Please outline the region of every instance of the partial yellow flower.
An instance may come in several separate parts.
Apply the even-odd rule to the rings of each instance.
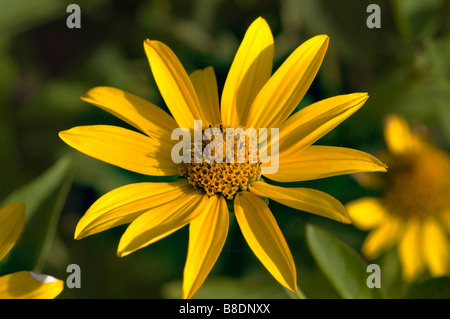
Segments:
[[[402,267],[403,278],[409,282],[415,280],[427,267],[432,277],[436,277],[450,274],[450,244],[449,240],[450,224],[450,155],[445,150],[439,149],[411,130],[408,123],[402,118],[396,115],[391,115],[387,117],[384,133],[388,151],[385,161],[389,167],[389,171],[377,180],[360,175],[361,181],[369,186],[374,184],[382,189],[382,198],[368,197],[355,200],[346,205],[351,219],[358,228],[370,231],[362,247],[363,254],[370,259],[376,258],[396,244]]]
[[[248,159],[251,147],[245,149],[246,162],[242,163],[173,163],[171,152],[175,142],[171,138],[172,130],[181,127],[193,132],[196,120],[202,120],[203,128],[214,127],[225,135],[226,128],[279,128],[279,170],[265,175],[269,179],[281,182],[302,181],[357,172],[385,171],[385,165],[369,154],[346,148],[311,145],[360,108],[369,96],[364,92],[333,97],[309,106],[290,116],[303,97],[318,71],[328,46],[329,38],[325,35],[319,35],[305,42],[292,53],[276,72],[272,74],[273,52],[273,36],[265,20],[258,17],[249,28],[237,52],[225,82],[220,102],[215,74],[211,67],[196,71],[189,76],[176,56],[166,45],[158,41],[145,40],[144,46],[154,78],[171,115],[151,103],[132,94],[111,87],[98,87],[89,91],[82,99],[112,113],[143,133],[112,126],[100,125],[76,127],[60,133],[61,139],[83,153],[111,164],[142,174],[162,176],[179,175],[179,180],[175,182],[130,184],[111,191],[94,203],[78,223],[74,238],[79,239],[118,225],[130,223],[119,243],[118,256],[125,256],[158,240],[189,224],[189,244],[183,282],[183,298],[190,298],[203,283],[218,258],[227,237],[229,222],[228,200],[234,206],[233,210],[242,233],[253,252],[277,281],[294,293],[297,288],[297,276],[294,261],[282,232],[262,197],[266,197],[291,207],[346,223],[350,222],[346,210],[338,200],[320,191],[304,188],[286,188],[271,185],[263,181],[260,170],[269,163],[251,163]],[[270,150],[273,144],[268,142],[257,151]]]
[[[21,271],[6,275],[0,277],[0,299],[53,299],[61,293],[64,285],[63,281],[47,275],[38,274],[28,271]],[[25,220],[25,203],[19,202],[0,208],[0,261],[4,258],[14,245],[22,231]]]

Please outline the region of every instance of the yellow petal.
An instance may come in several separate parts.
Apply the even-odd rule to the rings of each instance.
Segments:
[[[396,115],[390,114],[386,119],[384,127],[384,136],[387,146],[391,153],[396,154],[401,154],[407,152],[413,151],[421,148],[421,143],[419,139],[416,135],[412,133],[408,124],[405,119]]]
[[[273,180],[281,182],[289,182],[310,180],[345,174],[364,172],[374,172],[378,171],[382,172],[386,171],[386,165],[371,155],[364,152],[352,149],[340,147],[322,146],[317,146],[313,145],[308,147],[304,150],[286,155],[283,153],[279,154],[279,164],[278,171],[273,174],[265,174],[265,176]]]
[[[0,208],[0,262],[14,245],[22,231],[24,225],[25,219],[25,204],[22,202],[17,202]]]
[[[261,17],[254,21],[248,29],[236,54],[224,85],[221,102],[221,109],[222,123],[237,127],[244,124],[251,104],[258,93],[270,77],[272,69],[274,51],[273,44],[273,37],[267,22]]]
[[[21,271],[0,277],[0,299],[52,299],[58,296],[62,291],[64,287],[64,282],[51,276],[37,274],[27,271]]]
[[[331,196],[323,192],[312,189],[304,188],[288,188],[275,186],[259,181],[251,183],[249,190],[254,194],[261,197],[267,197],[284,205],[297,209],[318,215],[345,223],[351,223],[346,210],[340,202]]]
[[[79,239],[123,224],[129,223],[145,212],[153,208],[168,203],[194,190],[185,180],[180,182],[158,183],[140,183],[132,184],[117,188],[104,195],[93,204],[80,220],[77,225],[75,233],[75,239]]]
[[[144,46],[154,78],[161,94],[167,106],[178,124],[181,128],[194,129],[194,120],[202,120],[203,116],[198,97],[186,71],[172,50],[164,44],[158,41],[145,40]],[[202,123],[206,125],[209,123]]]
[[[365,102],[368,98],[367,93],[355,93],[353,94],[343,95],[337,96],[320,101],[302,109],[297,112],[285,121],[280,128],[280,139],[279,146],[280,152],[285,152],[288,154],[297,152],[307,147],[315,142],[329,132],[359,109]]]
[[[224,245],[227,236],[229,224],[229,215],[226,202],[223,196],[213,196],[209,198],[203,211],[198,217],[191,221],[189,229],[189,245],[186,263],[184,268],[183,291],[183,298],[191,298],[203,283],[214,265]]]
[[[267,82],[257,95],[250,108],[245,127],[262,128],[279,128],[281,124],[285,121],[299,103],[308,89],[318,71],[324,56],[327,49],[329,38],[325,35],[319,35],[305,42],[293,52]]]
[[[208,124],[215,125],[221,123],[221,118],[219,106],[219,101],[217,83],[216,78],[213,67],[207,67],[207,68],[193,72],[190,76],[191,81],[194,87],[197,94],[202,111],[204,116],[203,120]]]
[[[421,247],[422,243],[422,229],[421,225],[419,221],[415,219],[411,219],[406,226],[405,231],[400,241],[399,248],[399,255],[402,266],[403,271],[402,273],[404,280],[410,282],[417,278],[422,271],[424,266],[423,256]]]
[[[377,257],[386,251],[390,248],[397,242],[402,230],[402,225],[400,221],[396,219],[392,218],[385,218],[383,224],[377,228],[370,232],[363,244],[362,248],[362,252],[365,257],[369,259],[373,259]]]
[[[174,175],[178,174],[177,167],[170,158],[171,148],[163,145],[158,141],[142,134],[126,129],[119,127],[104,125],[94,125],[77,127],[59,133],[60,138],[70,146],[87,155],[116,166],[142,174],[159,176]]]
[[[376,227],[380,226],[384,222],[388,216],[384,206],[378,198],[372,197],[364,197],[350,202],[345,205],[351,220],[356,227],[363,230],[369,230]]]
[[[140,130],[144,133],[155,138],[162,139],[167,139],[170,143],[170,137],[173,130],[178,127],[177,123],[170,115],[160,108],[146,100],[127,92],[111,87],[97,87],[88,91],[82,98],[83,101],[93,104],[101,108]]]
[[[266,268],[279,283],[293,292],[296,292],[296,271],[294,262],[290,251],[284,237],[268,207],[262,199],[248,192],[241,192],[236,195],[234,202],[235,216],[245,239],[250,247],[257,257]]]
[[[202,191],[198,190],[166,204],[156,207],[141,215],[130,224],[121,238],[118,249],[118,256],[123,257],[135,251],[151,244],[167,236],[186,225],[199,215],[204,210],[207,198]]]
[[[434,277],[442,276],[450,274],[450,244],[446,233],[437,222],[436,220],[430,218],[424,221],[423,230],[423,254],[431,274]]]

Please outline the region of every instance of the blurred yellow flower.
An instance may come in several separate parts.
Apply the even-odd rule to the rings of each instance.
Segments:
[[[0,299],[51,299],[56,297],[62,292],[64,285],[63,281],[47,275],[38,274],[28,271],[21,271],[6,275],[0,277]],[[25,206],[23,202],[19,202],[0,208],[0,262],[14,245],[22,231],[25,220]]]
[[[308,188],[285,188],[268,184],[262,180],[261,175],[279,182],[302,181],[349,173],[372,171],[385,171],[385,165],[371,155],[353,149],[311,145],[360,108],[368,98],[366,92],[333,97],[313,104],[290,116],[303,97],[318,71],[328,46],[328,36],[320,35],[308,40],[296,49],[272,76],[273,36],[265,20],[258,17],[249,28],[237,52],[225,82],[219,107],[219,97],[215,74],[211,67],[196,71],[189,76],[174,53],[162,42],[146,40],[144,46],[155,81],[172,116],[153,104],[132,94],[111,87],[98,87],[89,91],[82,99],[111,113],[135,127],[144,134],[118,127],[102,125],[76,127],[60,133],[60,137],[69,145],[88,155],[111,164],[142,174],[162,176],[179,175],[180,181],[163,183],[141,183],[124,186],[107,193],[92,205],[77,225],[75,238],[79,239],[121,224],[130,223],[119,243],[118,256],[125,256],[158,240],[189,224],[189,244],[183,283],[183,298],[190,298],[203,283],[219,256],[227,237],[229,222],[227,199],[234,205],[234,213],[243,235],[253,252],[279,283],[296,293],[296,271],[292,255],[277,223],[262,197],[266,197],[291,207],[347,223],[349,218],[343,205],[328,194]],[[172,132],[180,127],[193,132],[195,120],[201,120],[204,128],[214,127],[224,133],[226,128],[279,128],[279,165],[277,173],[260,174],[267,163],[249,163],[247,147],[245,163],[215,163],[175,164],[170,154],[175,143],[171,138]],[[264,150],[270,149],[272,144],[267,142]]]
[[[427,267],[430,273],[434,277],[450,274],[450,245],[448,236],[450,231],[450,156],[446,151],[436,148],[418,134],[414,133],[404,119],[396,115],[389,115],[386,121],[384,133],[386,142],[389,152],[384,160],[389,166],[388,172],[378,179],[366,176],[362,173],[360,177],[361,183],[382,188],[382,198],[366,197],[350,202],[346,206],[353,224],[362,230],[371,230],[362,246],[362,253],[369,259],[376,258],[396,244],[402,267],[403,279],[409,282],[418,278]]]

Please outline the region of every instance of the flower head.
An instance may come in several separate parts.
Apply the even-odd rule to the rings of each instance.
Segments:
[[[450,231],[450,179],[450,155],[445,151],[435,147],[418,134],[414,133],[404,119],[396,115],[391,115],[387,118],[384,132],[389,153],[385,155],[385,160],[389,167],[389,171],[378,179],[362,177],[363,184],[369,180],[369,185],[377,185],[381,190],[382,198],[367,197],[356,200],[347,204],[347,208],[354,224],[362,230],[371,230],[362,247],[363,254],[370,258],[375,258],[397,243],[397,247],[403,271],[403,278],[407,281],[415,280],[422,273],[426,265],[433,277],[450,274],[450,245],[448,236]]]
[[[63,289],[64,283],[60,280],[48,275],[36,274],[29,271],[21,271],[5,275],[0,277],[0,299],[52,299],[59,295]],[[5,257],[14,245],[22,231],[25,220],[25,206],[23,202],[19,202],[0,208],[0,261]]]
[[[297,279],[295,264],[285,239],[262,196],[291,207],[346,223],[350,222],[346,211],[340,202],[329,195],[313,189],[278,187],[263,181],[262,176],[278,182],[302,181],[349,173],[371,171],[385,171],[385,165],[369,154],[346,148],[311,145],[360,108],[368,97],[364,92],[333,97],[313,104],[291,115],[303,97],[316,74],[324,57],[330,39],[325,35],[317,36],[300,45],[272,75],[273,52],[273,35],[264,19],[258,17],[249,28],[237,52],[225,82],[220,102],[214,70],[210,67],[196,71],[189,76],[176,56],[167,46],[158,41],[145,40],[144,46],[155,81],[171,115],[149,102],[129,93],[109,87],[100,87],[90,90],[82,99],[108,111],[140,130],[143,134],[117,127],[101,125],[78,127],[60,133],[60,137],[69,145],[91,156],[117,166],[139,173],[158,176],[179,175],[179,181],[163,183],[142,183],[127,185],[109,192],[92,205],[77,225],[75,237],[80,238],[123,224],[130,223],[119,243],[118,256],[125,256],[158,240],[189,224],[189,244],[183,283],[183,298],[190,298],[203,283],[217,259],[226,240],[229,223],[228,201],[232,204],[234,213],[242,233],[251,249],[276,280],[292,291],[296,291]],[[250,144],[251,132],[241,144],[237,136],[228,135],[227,129],[244,130],[265,128],[269,134],[261,138],[258,144]],[[177,148],[176,138],[193,133],[194,140]],[[225,144],[243,152],[241,161],[229,153]],[[209,130],[214,133],[214,139],[195,141],[195,134],[202,136]],[[261,159],[270,150],[278,155],[267,161]],[[175,162],[182,152],[189,161]],[[276,163],[276,170],[266,169]],[[214,157],[216,161],[207,161],[208,156]],[[278,140],[272,130],[279,133]],[[279,153],[273,151],[278,147]]]

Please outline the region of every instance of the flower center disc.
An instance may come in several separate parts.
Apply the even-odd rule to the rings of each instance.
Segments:
[[[184,163],[178,169],[180,176],[186,178],[190,184],[197,188],[203,189],[209,196],[217,194],[221,194],[227,199],[232,199],[238,191],[247,190],[249,183],[259,179],[261,174],[258,145],[257,143],[251,143],[248,135],[241,135],[236,134],[227,136],[230,132],[231,127],[220,124],[213,127],[219,129],[222,135],[223,155],[221,159],[213,161],[208,160],[208,152],[205,152],[208,145],[216,140],[214,134],[210,140],[202,140],[201,145],[195,145],[195,143],[191,143],[191,163]],[[213,148],[210,155],[215,155],[217,150]],[[240,132],[245,131],[245,128],[241,127]],[[243,138],[245,136],[245,143]]]
[[[444,210],[450,208],[450,201],[449,197],[450,191],[450,159],[447,154],[438,150],[431,150],[423,152],[404,155],[396,158],[394,162],[390,163],[388,173],[386,174],[385,197],[389,211],[398,216],[405,217],[414,217],[424,218],[437,215]]]

